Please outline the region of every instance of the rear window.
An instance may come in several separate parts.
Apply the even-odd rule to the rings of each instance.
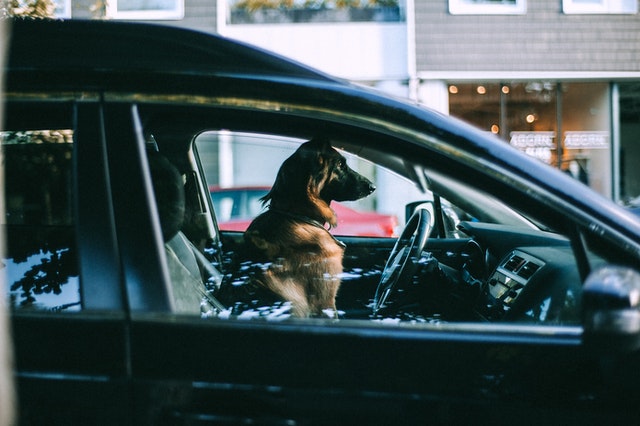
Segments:
[[[1,139],[5,178],[5,213],[2,220],[7,240],[6,250],[2,259],[7,276],[10,304],[16,309],[80,310],[79,282],[74,230],[73,200],[72,147],[73,131],[66,129],[1,132]]]

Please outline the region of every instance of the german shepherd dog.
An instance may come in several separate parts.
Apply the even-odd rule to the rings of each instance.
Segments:
[[[337,315],[335,300],[340,283],[340,276],[343,270],[342,261],[345,246],[331,235],[327,228],[337,227],[337,216],[330,206],[331,200],[340,201],[356,200],[371,194],[376,187],[367,179],[348,167],[345,157],[333,148],[327,139],[312,139],[299,147],[281,166],[271,191],[261,199],[264,205],[268,205],[268,210],[255,218],[244,234],[244,259],[266,265],[255,279],[258,285],[266,288],[283,300],[291,302],[293,317],[322,316],[324,310],[330,310],[333,316]]]

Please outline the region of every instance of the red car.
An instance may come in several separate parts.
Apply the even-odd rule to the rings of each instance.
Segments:
[[[228,231],[245,231],[253,219],[264,210],[260,198],[267,194],[269,187],[242,187],[222,188],[211,185],[209,189],[217,215],[219,228]],[[392,237],[397,236],[395,231],[398,225],[397,217],[388,215],[371,212],[359,212],[334,201],[331,206],[334,210],[338,218],[338,226],[330,231],[337,235]]]

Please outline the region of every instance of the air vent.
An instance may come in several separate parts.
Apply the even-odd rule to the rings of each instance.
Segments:
[[[511,272],[515,272],[522,267],[525,262],[525,259],[517,255],[513,255],[506,261],[503,267],[506,270]]]
[[[520,277],[521,277],[528,280],[540,267],[538,264],[529,261],[524,264],[517,273]]]
[[[543,263],[528,255],[517,251],[512,253],[502,265],[501,268],[504,272],[520,282],[524,284],[542,267]]]

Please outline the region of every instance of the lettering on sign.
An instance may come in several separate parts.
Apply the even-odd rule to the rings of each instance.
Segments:
[[[555,136],[555,132],[550,131],[530,132],[525,132],[515,131],[511,133],[510,144],[519,149],[532,148],[545,148],[554,149],[556,146],[554,142]]]
[[[530,132],[515,131],[510,133],[510,144],[515,147],[523,151],[529,155],[546,163],[551,163],[552,156],[552,152],[556,147],[554,140],[556,136],[555,132],[550,131]]]
[[[605,131],[566,131],[564,139],[564,145],[565,149],[605,149],[609,147],[609,134]]]

